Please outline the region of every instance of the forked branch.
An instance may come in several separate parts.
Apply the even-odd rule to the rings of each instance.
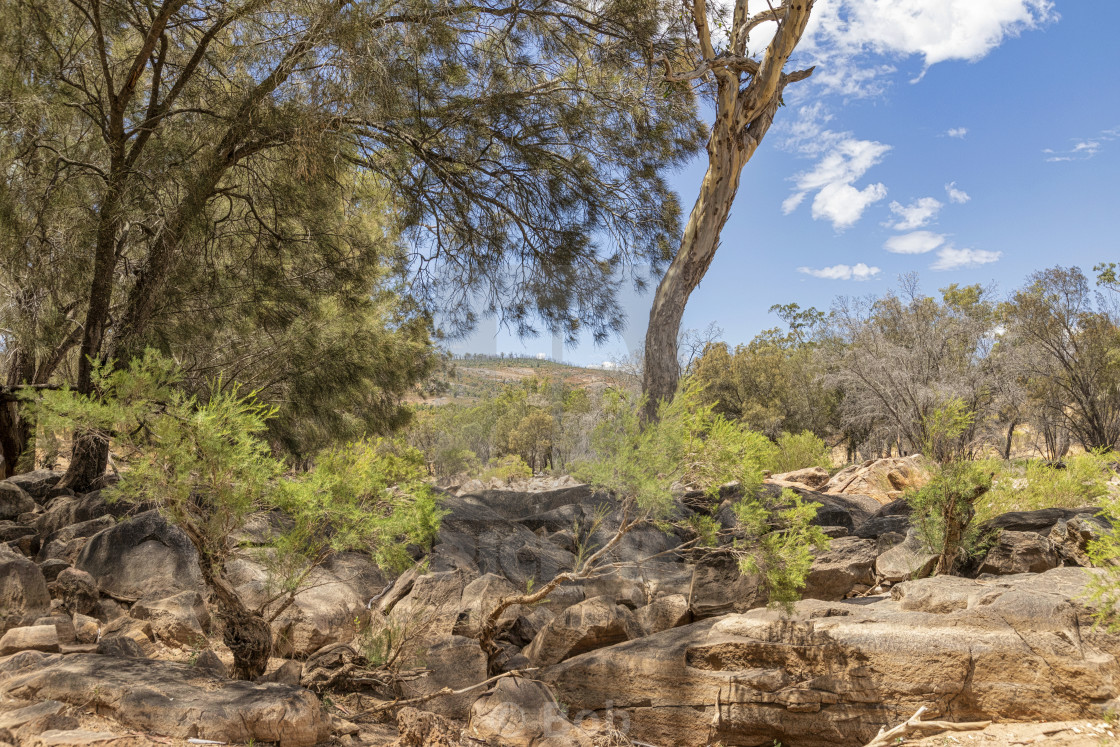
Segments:
[[[952,731],[956,732],[981,730],[987,728],[992,721],[972,722],[920,721],[921,717],[927,710],[927,706],[922,706],[917,712],[906,721],[891,729],[881,728],[877,736],[864,747],[887,747],[914,733],[929,734],[944,731]]]

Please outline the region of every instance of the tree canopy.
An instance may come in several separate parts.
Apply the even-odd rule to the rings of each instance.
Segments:
[[[495,312],[526,334],[538,318],[553,332],[604,337],[622,324],[613,294],[626,265],[666,262],[679,229],[679,207],[663,176],[696,150],[703,136],[690,90],[666,88],[647,72],[651,51],[662,45],[665,7],[655,0],[541,2],[529,7],[488,2],[330,2],[168,0],[158,7],[114,0],[89,5],[52,0],[0,4],[0,115],[6,134],[0,143],[4,340],[9,385],[70,378],[85,392],[99,360],[127,360],[153,344],[200,371],[244,374],[302,412],[321,411],[316,395],[343,380],[375,391],[367,405],[377,416],[349,414],[368,425],[397,422],[391,400],[427,370],[423,364],[397,365],[427,346],[427,315],[438,307],[458,330],[471,324],[478,309]],[[358,329],[360,355],[338,355],[339,318]],[[390,362],[391,376],[360,369],[362,361]]]

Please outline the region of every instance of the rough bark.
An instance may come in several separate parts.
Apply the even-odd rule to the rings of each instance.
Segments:
[[[812,69],[789,74],[781,72],[803,34],[814,0],[787,0],[775,9],[748,16],[746,0],[737,1],[731,31],[731,50],[717,54],[712,44],[703,0],[694,0],[690,4],[702,58],[694,70],[686,73],[673,72],[666,60],[666,81],[679,82],[714,77],[716,82],[716,118],[707,147],[708,166],[700,191],[687,223],[679,249],[655,293],[646,336],[643,381],[646,402],[643,414],[646,421],[655,420],[660,401],[673,399],[679,378],[677,340],[681,319],[689,297],[701,281],[712,262],[738,189],[742,169],[752,156],[771,125],[786,84],[809,77]],[[776,22],[779,26],[760,63],[743,56],[749,31],[764,22]]]
[[[262,616],[250,610],[237,595],[223,575],[220,561],[216,561],[209,551],[207,543],[200,530],[193,522],[188,520],[179,524],[198,551],[200,569],[217,602],[218,610],[217,616],[222,625],[224,642],[233,656],[235,662],[230,675],[235,679],[253,680],[265,673],[272,650],[272,634],[270,625]]]

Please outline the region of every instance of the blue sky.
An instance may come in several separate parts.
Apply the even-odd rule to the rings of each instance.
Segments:
[[[1120,3],[1055,0],[819,0],[795,67],[818,63],[817,75],[788,92],[775,124],[743,174],[742,185],[713,265],[689,302],[683,325],[687,330],[717,322],[729,343],[742,343],[779,321],[767,312],[772,304],[792,302],[827,309],[836,295],[881,294],[895,285],[899,274],[917,270],[927,293],[951,283],[994,283],[1002,294],[1012,291],[1031,271],[1056,264],[1079,265],[1088,272],[1096,262],[1120,259],[1120,84],[1116,79],[1120,48],[1112,38],[1120,24]],[[626,344],[620,339],[597,348],[588,341],[566,351],[565,359],[586,365],[624,356]],[[706,164],[702,156],[673,178],[686,212],[691,208]],[[549,338],[523,341],[499,333],[497,350],[520,354],[552,353]],[[640,336],[649,309],[650,295],[627,300],[633,338]]]

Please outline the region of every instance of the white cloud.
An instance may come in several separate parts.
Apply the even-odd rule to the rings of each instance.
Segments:
[[[925,197],[914,201],[908,205],[904,206],[896,201],[892,201],[889,206],[892,213],[900,218],[894,223],[889,222],[884,225],[896,230],[905,231],[923,227],[936,217],[942,206],[941,202],[931,197]]]
[[[1073,139],[1074,145],[1067,149],[1058,151],[1048,148],[1041,151],[1047,156],[1045,160],[1049,162],[1061,162],[1090,159],[1099,153],[1103,144],[1120,138],[1120,127],[1115,127],[1110,129],[1104,130],[1092,138],[1082,139]]]
[[[968,202],[971,198],[967,193],[962,190],[956,188],[956,181],[945,184],[945,190],[951,203],[962,204]]]
[[[946,239],[945,235],[922,230],[890,237],[883,246],[887,251],[898,254],[921,254],[929,252],[943,245]]]
[[[830,220],[838,231],[848,227],[860,219],[866,207],[886,197],[886,187],[880,183],[872,184],[860,189],[852,184],[862,177],[867,171],[880,162],[891,147],[875,141],[859,140],[847,133],[837,134],[810,123],[806,128],[806,133],[816,127],[817,137],[793,146],[805,154],[825,153],[812,169],[794,176],[795,190],[783,203],[783,212],[789,214],[798,207],[809,193],[816,192],[812,207],[812,218]],[[815,145],[823,140],[831,147],[826,151],[821,150]]]
[[[799,272],[823,279],[864,281],[873,277],[881,272],[881,268],[870,266],[862,262],[852,266],[845,264],[840,264],[819,269],[804,267],[797,268]]]
[[[949,137],[954,138],[960,139],[964,139],[968,131],[968,129],[964,127],[959,127],[957,128],[951,128],[947,130],[945,134]]]
[[[1052,0],[863,0],[817,0],[800,52],[807,53],[818,65],[818,83],[847,95],[875,94],[882,89],[884,76],[894,71],[882,58],[921,56],[926,68],[947,60],[979,60],[1007,39],[1058,18]],[[869,60],[870,55],[879,55],[879,59]]]
[[[830,183],[821,189],[814,199],[812,206],[812,215],[815,220],[829,220],[837,230],[843,230],[855,224],[868,206],[885,198],[887,193],[886,187],[882,183],[871,184],[861,190],[847,183]]]
[[[1002,252],[970,249],[957,249],[949,245],[937,253],[938,260],[931,265],[931,270],[950,270],[969,267],[974,267],[995,262],[1001,257]]]

